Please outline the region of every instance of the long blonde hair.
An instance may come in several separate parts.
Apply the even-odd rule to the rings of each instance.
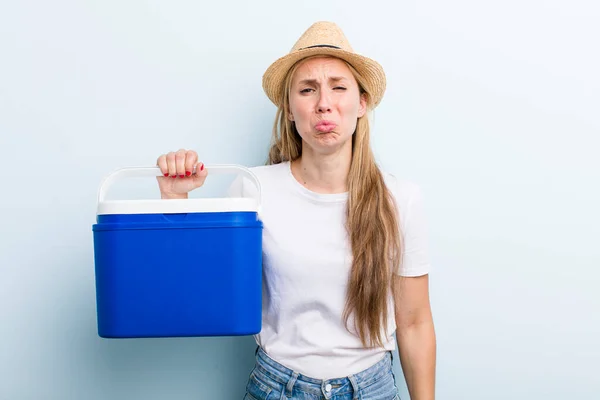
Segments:
[[[347,183],[349,194],[346,213],[346,229],[349,235],[353,259],[348,282],[346,304],[343,317],[347,324],[350,315],[354,314],[355,327],[364,347],[383,345],[382,329],[388,324],[388,290],[391,286],[392,272],[401,262],[402,242],[396,205],[393,196],[386,187],[382,173],[376,164],[370,143],[370,123],[367,113],[358,119],[356,129],[352,139],[352,159]],[[291,68],[285,80],[283,105],[278,108],[273,129],[272,141],[267,164],[276,164],[285,161],[294,161],[302,154],[302,140],[294,125],[287,117],[290,112],[289,97],[293,77],[301,61]],[[358,84],[361,94],[366,96],[368,110],[370,110],[369,94],[365,89],[364,80],[352,66],[346,62]]]

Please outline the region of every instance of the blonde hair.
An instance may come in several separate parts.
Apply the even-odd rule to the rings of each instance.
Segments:
[[[386,328],[388,321],[388,290],[391,286],[393,270],[401,263],[402,242],[396,205],[393,197],[387,188],[382,174],[376,163],[370,144],[370,121],[367,113],[358,119],[356,129],[352,139],[352,159],[347,183],[349,194],[346,213],[346,228],[350,241],[353,260],[348,282],[346,303],[343,317],[347,325],[349,317],[353,314],[356,331],[365,347],[383,345],[382,328]],[[302,154],[302,140],[294,125],[287,117],[290,112],[289,99],[293,76],[304,59],[293,66],[285,78],[283,102],[277,111],[273,131],[271,147],[269,153],[268,164],[276,164],[285,161],[294,161]],[[361,94],[367,97],[367,110],[371,110],[369,94],[365,87],[364,80],[350,64],[346,62],[358,84]]]

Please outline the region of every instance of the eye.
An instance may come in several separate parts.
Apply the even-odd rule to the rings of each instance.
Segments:
[[[340,90],[345,91],[346,89],[345,87],[341,86],[338,86],[334,87],[334,90]]]
[[[306,93],[309,93],[315,89],[309,88],[305,88],[307,89],[303,89],[299,92],[304,94]]]

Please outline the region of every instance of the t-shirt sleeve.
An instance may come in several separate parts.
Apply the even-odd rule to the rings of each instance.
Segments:
[[[403,244],[403,252],[402,261],[396,272],[399,276],[414,277],[424,275],[430,273],[430,259],[428,247],[428,229],[422,191],[418,185],[411,186],[411,193],[405,206],[405,212],[400,211],[401,218],[405,221],[401,221]]]

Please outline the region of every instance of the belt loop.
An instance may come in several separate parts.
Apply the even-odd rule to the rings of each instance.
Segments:
[[[353,395],[352,400],[360,400],[361,398],[359,391],[358,382],[357,384],[356,377],[353,375],[349,375],[348,378],[350,380],[352,388],[353,388]]]
[[[282,393],[281,400],[287,399],[288,398],[292,398],[293,394],[293,388],[297,379],[299,375],[297,372],[293,372],[287,384],[285,389]]]

